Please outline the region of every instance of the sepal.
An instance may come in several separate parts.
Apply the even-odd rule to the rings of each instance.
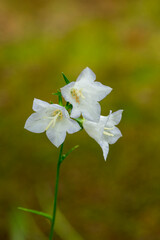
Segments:
[[[62,71],[62,75],[66,83],[67,84],[71,83],[70,82],[63,72]]]

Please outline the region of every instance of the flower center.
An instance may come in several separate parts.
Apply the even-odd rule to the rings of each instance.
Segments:
[[[47,131],[51,126],[54,127],[56,123],[57,120],[62,120],[63,115],[61,110],[57,109],[52,113],[52,117],[48,117],[48,119],[52,119],[51,120],[45,130]]]
[[[77,103],[80,103],[80,98],[79,100],[80,97],[84,99],[85,98],[83,94],[82,93],[82,89],[78,90],[79,89],[72,88],[70,94],[71,92],[72,97],[74,98]]]
[[[62,119],[63,115],[61,110],[57,109],[52,113],[53,117],[56,117],[57,115],[57,118]]]
[[[108,136],[112,136],[113,137],[115,135],[105,130],[110,130],[114,129],[114,127],[110,128],[104,127],[104,129],[103,134]]]

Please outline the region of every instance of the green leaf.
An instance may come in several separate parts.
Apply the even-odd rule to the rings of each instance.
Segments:
[[[71,83],[70,82],[63,72],[62,71],[62,75],[66,83],[67,84]]]
[[[62,155],[61,162],[72,152],[80,146],[78,145],[75,146],[68,151],[67,153]]]
[[[71,104],[68,102],[67,102],[65,107],[66,109],[69,113],[69,115],[73,107],[72,104]]]
[[[52,217],[50,215],[43,212],[38,211],[30,209],[19,207],[18,208],[18,209],[23,211],[31,213],[42,216],[50,220],[52,220]]]
[[[56,93],[52,93],[52,95],[54,95],[58,96],[58,99],[59,105],[63,106],[62,99],[62,95],[60,91],[61,90],[57,90],[57,92]]]

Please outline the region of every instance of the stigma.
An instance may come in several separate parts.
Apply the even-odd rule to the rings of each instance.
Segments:
[[[85,99],[84,95],[82,93],[82,89],[78,90],[79,89],[72,88],[70,93],[71,93],[72,98],[73,96],[73,100],[74,98],[76,102],[80,104],[80,97],[83,99]]]

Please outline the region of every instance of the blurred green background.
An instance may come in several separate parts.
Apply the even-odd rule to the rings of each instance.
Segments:
[[[123,119],[119,126],[124,136],[117,143],[111,146],[107,161],[104,161],[101,149],[98,144],[83,131],[67,137],[64,148],[65,151],[77,144],[81,145],[64,162],[61,169],[58,203],[59,208],[73,228],[78,232],[83,240],[160,240],[160,115],[159,111],[160,73],[160,5],[158,0],[150,1],[104,0],[70,1],[46,0],[0,0],[0,7],[0,150],[0,240],[47,240],[50,224],[43,218],[18,211],[16,207],[21,206],[48,212],[52,212],[55,179],[58,150],[50,142],[44,134],[34,134],[24,130],[24,123],[32,112],[32,104],[34,97],[47,101],[57,102],[57,97],[50,94],[65,84],[61,75],[62,70],[70,80],[74,81],[82,70],[88,65],[97,75],[97,80],[113,88],[111,94],[101,102],[103,115],[108,115],[110,108],[114,111],[124,108]],[[66,240],[68,235],[61,236],[67,226],[59,221],[61,231],[55,233],[55,240]]]

